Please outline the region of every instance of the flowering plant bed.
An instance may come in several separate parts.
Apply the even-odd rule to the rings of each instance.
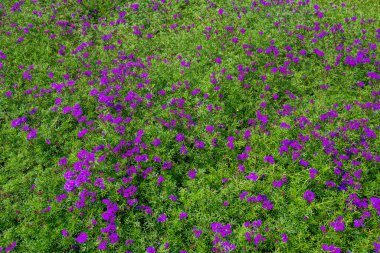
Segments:
[[[275,0],[271,1],[173,0],[112,1],[76,0],[49,1],[26,0],[0,2],[0,252],[182,252],[380,252],[380,105],[379,16],[376,10],[377,1],[311,1]]]

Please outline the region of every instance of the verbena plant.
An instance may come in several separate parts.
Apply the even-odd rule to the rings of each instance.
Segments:
[[[377,1],[270,1],[207,1],[201,0],[112,1],[68,0],[58,1],[26,0],[0,2],[0,252],[183,252],[379,252],[380,248],[380,155],[379,44],[378,9]]]

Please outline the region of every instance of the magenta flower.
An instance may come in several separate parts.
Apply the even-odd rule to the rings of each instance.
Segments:
[[[315,195],[312,191],[308,190],[303,194],[303,198],[310,203],[314,200],[315,196]]]
[[[27,121],[26,117],[20,117],[22,118],[18,118],[12,121],[11,124],[12,127],[15,128],[22,125],[22,124],[27,122]]]
[[[356,219],[355,221],[354,219],[354,226],[357,228],[364,227],[364,220],[360,219]]]
[[[80,244],[82,244],[86,242],[88,238],[88,234],[83,232],[79,233],[81,234],[76,238],[76,241]]]
[[[372,197],[371,196],[370,201],[371,203],[373,208],[377,210],[378,215],[380,215],[380,198]]]
[[[185,140],[186,139],[184,135],[181,133],[177,134],[177,135],[175,139],[177,142],[181,142]]]
[[[117,243],[119,240],[118,234],[116,233],[111,233],[113,234],[109,235],[110,243],[113,244]]]
[[[264,162],[269,162],[267,163],[274,164],[275,163],[274,158],[273,156],[267,156],[264,158]]]
[[[160,186],[162,183],[163,181],[164,183],[165,179],[162,175],[160,175],[157,180],[157,186]]]
[[[204,142],[199,140],[198,139],[195,143],[195,147],[198,149],[203,149],[205,146]]]
[[[328,251],[334,253],[341,253],[341,249],[332,244],[332,245],[323,244],[322,246],[322,250],[324,251]]]
[[[367,76],[373,79],[380,79],[380,75],[375,72],[369,72],[368,71]]]
[[[140,5],[136,3],[134,3],[130,5],[130,8],[135,12],[137,12],[139,8]]]
[[[272,182],[273,187],[281,188],[285,182],[282,180],[276,180]]]
[[[103,241],[99,244],[98,249],[99,250],[101,250],[102,251],[107,249],[107,243],[109,242],[105,241]]]
[[[17,244],[16,240],[15,242],[12,243],[8,245],[6,249],[5,248],[5,252],[9,252],[13,250]],[[2,249],[0,246],[0,251],[1,253]]]
[[[258,180],[258,176],[255,172],[252,172],[247,176],[245,178],[252,181],[257,181]]]
[[[152,246],[151,246],[147,248],[146,251],[148,253],[156,253],[156,249]]]
[[[168,220],[168,216],[167,218],[166,214],[161,214],[157,219],[158,222],[162,223]]]
[[[37,138],[37,134],[38,130],[36,129],[30,129],[30,130],[27,136],[27,140],[33,139]]]
[[[11,98],[12,96],[12,91],[9,91],[4,93],[6,97]]]
[[[188,176],[192,179],[194,179],[196,177],[197,173],[197,171],[195,170],[191,170],[188,172]]]
[[[173,195],[170,195],[169,198],[170,199],[174,202],[176,201],[178,197]]]
[[[164,169],[162,170],[167,170],[172,168],[172,162],[170,161],[165,161],[163,164],[162,168]]]
[[[153,146],[154,144],[155,147],[160,145],[161,142],[159,138],[157,138],[151,142]]]
[[[282,241],[286,243],[288,240],[288,236],[284,233],[280,236],[282,236]]]
[[[83,129],[82,130],[78,132],[78,138],[82,138],[84,136],[88,133],[88,129],[85,128]]]
[[[318,170],[314,169],[315,168],[310,168],[309,170],[310,178],[313,179],[314,179],[316,174],[318,174]]]
[[[264,237],[259,233],[254,237],[254,244],[257,245],[261,242],[259,241],[264,241],[267,239]]]
[[[188,152],[188,151],[185,145],[182,145],[181,149],[180,147],[180,153],[183,154],[187,154]]]
[[[313,51],[316,55],[320,57],[324,57],[325,53],[317,49],[314,49]]]
[[[193,229],[194,236],[197,238],[201,237],[199,236],[204,232],[202,230],[198,230],[195,226]]]
[[[262,204],[262,208],[268,210],[272,210],[273,208],[273,204],[268,200],[264,200]]]
[[[182,220],[183,219],[188,218],[188,214],[185,212],[181,212],[179,216],[179,219]]]
[[[308,162],[306,160],[300,159],[299,163],[301,164],[299,165],[303,165],[302,166],[307,168],[308,166]]]
[[[214,126],[210,125],[206,126],[206,129],[205,130],[210,133],[212,133],[215,128]]]
[[[64,237],[65,237],[69,236],[69,234],[67,230],[65,229],[64,228],[61,232]]]
[[[340,231],[344,231],[345,229],[345,225],[343,221],[342,222],[343,218],[342,216],[341,216],[337,218],[336,217],[335,222],[331,222],[330,225],[336,232]]]

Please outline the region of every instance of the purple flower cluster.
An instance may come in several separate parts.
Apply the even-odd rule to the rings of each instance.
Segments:
[[[303,197],[309,204],[314,200],[315,196],[314,192],[310,191],[312,190],[308,190],[304,192]]]

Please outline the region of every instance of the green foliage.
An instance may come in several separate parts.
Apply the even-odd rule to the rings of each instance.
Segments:
[[[210,228],[213,223],[232,224],[232,232],[221,239],[236,246],[235,252],[321,252],[322,244],[334,245],[346,252],[372,252],[380,234],[378,212],[369,198],[380,198],[379,149],[379,79],[369,77],[368,72],[378,72],[378,47],[365,53],[371,63],[351,65],[344,63],[348,56],[356,56],[378,42],[377,23],[368,21],[377,17],[377,1],[349,1],[345,7],[342,1],[314,1],[308,5],[280,4],[252,6],[252,1],[235,1],[235,5],[225,1],[138,1],[138,8],[128,1],[26,1],[14,12],[16,1],[6,1],[0,5],[0,49],[7,58],[0,58],[0,220],[0,248],[16,240],[15,252],[96,252],[102,240],[108,240],[112,232],[101,231],[111,223],[102,216],[108,209],[103,200],[107,199],[119,206],[114,223],[120,241],[107,244],[107,252],[144,252],[152,245],[159,252],[222,252],[222,246],[212,245],[217,233]],[[78,172],[87,166],[90,173],[82,183],[71,191],[65,188],[67,170]],[[254,230],[244,223],[262,220],[255,234],[259,233],[267,239],[256,244],[246,236]],[[331,225],[340,216],[344,219],[345,231],[335,231]],[[28,130],[12,126],[15,120],[26,116]],[[246,199],[263,195],[274,207],[265,207],[263,202]],[[126,198],[120,191],[131,186],[137,187],[136,193]],[[281,153],[284,140],[295,141],[302,147],[288,145],[288,151]],[[314,191],[315,199],[309,204],[302,195],[308,190]],[[82,231],[88,233],[88,240],[82,244],[75,241]],[[365,203],[363,208],[349,202],[354,196]],[[325,17],[319,19],[313,4],[318,4]],[[331,28],[340,24],[345,32],[332,32]],[[252,171],[258,175],[257,181],[246,179]],[[357,219],[364,219],[364,227],[353,226]],[[167,214],[168,220],[162,223],[157,220],[161,214]],[[80,160],[83,150],[94,156]],[[266,156],[274,156],[274,164],[263,161]],[[36,137],[30,137],[30,128],[39,130]],[[322,58],[312,51],[317,48],[325,53]],[[150,157],[145,161],[136,160],[144,153]],[[310,168],[318,169],[318,173],[312,178]],[[139,130],[145,130],[140,140],[136,140]],[[191,169],[197,171],[194,179],[188,174]],[[176,140],[178,134],[184,134],[185,141]],[[230,148],[229,137],[234,137],[234,147]],[[193,229],[203,230],[198,239]],[[274,183],[282,180],[284,185],[275,188]],[[84,128],[89,132],[82,137],[78,135]],[[243,153],[250,154],[246,160],[238,157]],[[68,165],[58,165],[66,156]],[[290,238],[286,243],[281,237],[284,233]],[[187,218],[179,219],[182,212],[189,214]],[[160,139],[160,145],[152,145],[156,138]],[[102,178],[104,187],[94,182]],[[171,162],[172,167],[167,170],[165,162]],[[82,202],[80,195],[90,192]],[[365,210],[371,217],[361,218]],[[205,129],[209,126],[215,127],[211,133]],[[340,64],[334,63],[341,52]],[[62,230],[68,230],[69,236],[63,236]],[[77,105],[80,109],[64,111]],[[218,15],[219,8],[228,14]],[[202,141],[205,147],[200,149],[198,141]],[[307,166],[300,164],[301,159],[308,162]],[[300,55],[300,50],[307,50],[306,55]],[[286,65],[289,73],[281,73]],[[328,232],[324,233],[320,226],[325,226]],[[130,244],[124,244],[129,239],[135,240]],[[360,168],[361,176],[354,176]],[[336,50],[340,44],[345,50]],[[348,154],[349,159],[339,157]],[[152,213],[143,208],[149,206]],[[130,151],[137,146],[139,151]]]

